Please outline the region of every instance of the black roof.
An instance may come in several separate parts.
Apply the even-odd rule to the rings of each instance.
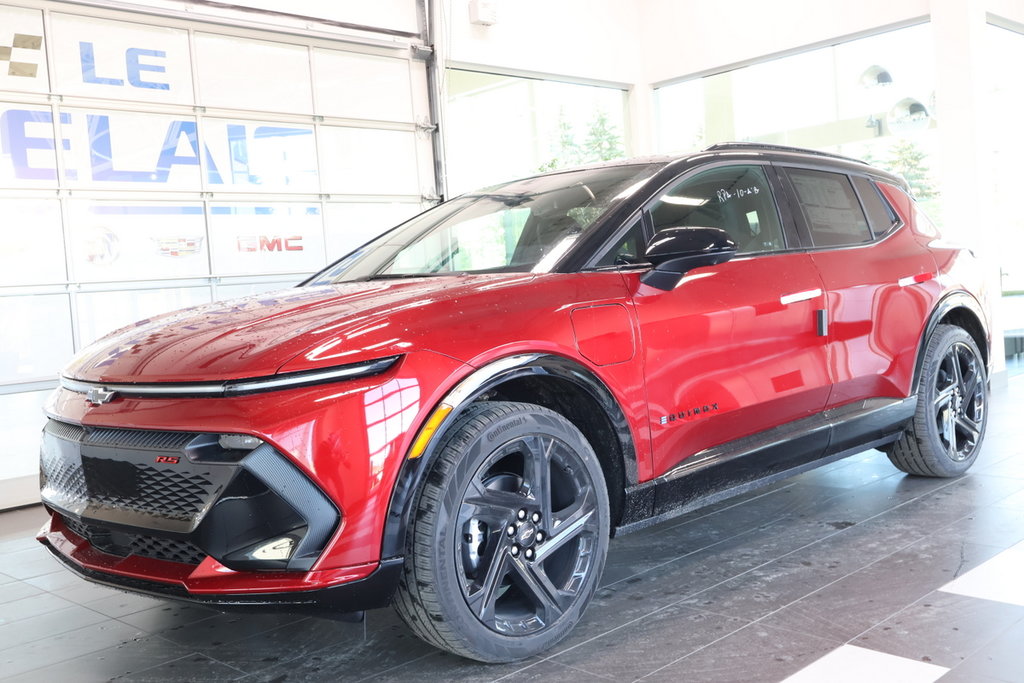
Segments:
[[[743,151],[784,152],[818,156],[857,163],[867,165],[863,160],[813,149],[782,145],[751,142],[723,142],[714,144],[704,149],[705,152],[734,150]]]
[[[900,177],[855,158],[813,149],[782,145],[753,142],[720,142],[712,145],[702,150],[685,153],[626,158],[597,162],[573,168],[558,169],[549,173],[554,173],[621,165],[656,165],[679,170],[695,161],[706,161],[709,156],[724,152],[772,161],[799,161],[807,163],[822,163],[849,171],[867,173],[909,190],[904,180]]]

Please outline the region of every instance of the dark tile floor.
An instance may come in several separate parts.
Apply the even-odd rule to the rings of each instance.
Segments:
[[[360,624],[278,615],[232,615],[121,593],[81,581],[58,566],[32,538],[43,517],[39,507],[0,514],[0,679],[15,681],[209,681],[357,681],[621,680],[792,681],[1024,681],[1024,599],[1002,598],[999,572],[1013,575],[1024,566],[1024,440],[1014,426],[1024,409],[1024,379],[1015,378],[992,395],[990,428],[982,455],[970,474],[955,481],[905,477],[873,450],[760,491],[613,541],[602,588],[576,631],[547,655],[511,665],[485,666],[441,653],[416,640],[389,609],[373,612]],[[988,573],[965,588],[938,590],[981,565]]]

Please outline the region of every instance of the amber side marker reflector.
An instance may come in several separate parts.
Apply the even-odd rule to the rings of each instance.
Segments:
[[[453,407],[447,404],[442,403],[438,407],[428,419],[420,431],[408,455],[408,459],[414,459],[420,457],[426,449],[431,439],[443,421],[452,411]]]

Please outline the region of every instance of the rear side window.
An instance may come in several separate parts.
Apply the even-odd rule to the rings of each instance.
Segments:
[[[860,176],[854,176],[853,181],[859,195],[873,232],[876,237],[886,234],[899,223],[899,219],[894,210],[884,198],[876,185],[867,178]]]
[[[787,174],[794,188],[814,246],[823,247],[857,244],[871,241],[872,233],[849,178],[844,174],[798,169],[788,169]]]

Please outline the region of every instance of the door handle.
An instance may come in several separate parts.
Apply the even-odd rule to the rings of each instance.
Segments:
[[[787,305],[816,298],[822,294],[822,291],[819,287],[818,289],[808,290],[786,295],[780,296],[780,304]]]
[[[817,309],[815,312],[817,336],[828,337],[828,318],[826,309]]]

